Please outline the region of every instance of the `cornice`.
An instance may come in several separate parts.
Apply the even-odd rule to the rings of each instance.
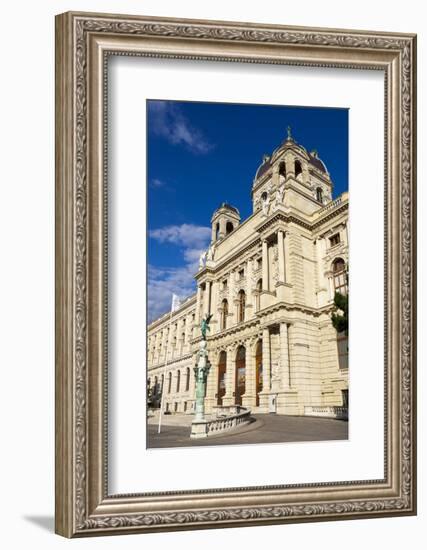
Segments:
[[[185,300],[179,307],[179,308],[172,313],[172,316],[170,316],[170,310],[162,315],[162,316],[151,322],[147,327],[147,331],[150,332],[158,328],[164,323],[168,324],[173,320],[180,316],[185,310],[191,306],[196,304],[197,294],[195,293]]]
[[[157,369],[164,369],[165,367],[170,368],[168,367],[172,368],[177,364],[181,363],[190,359],[191,360],[193,356],[193,353],[189,353],[184,356],[182,356],[178,358],[174,358],[170,360],[168,360],[167,364],[166,362],[160,363],[162,364],[150,365],[147,361],[147,367],[148,371],[151,371]]]

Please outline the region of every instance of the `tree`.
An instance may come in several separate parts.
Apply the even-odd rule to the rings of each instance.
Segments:
[[[332,323],[334,327],[338,333],[345,332],[346,336],[348,336],[348,296],[342,294],[338,292],[335,292],[334,300],[335,310],[331,316]]]

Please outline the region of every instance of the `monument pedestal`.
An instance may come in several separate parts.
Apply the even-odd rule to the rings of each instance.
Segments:
[[[207,428],[208,424],[205,420],[201,421],[194,420],[192,423],[191,427],[191,431],[190,438],[194,439],[201,438],[206,438],[208,434]]]

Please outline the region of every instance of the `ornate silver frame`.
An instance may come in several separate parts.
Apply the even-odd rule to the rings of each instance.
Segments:
[[[67,537],[187,529],[213,528],[308,521],[408,515],[416,514],[416,370],[416,308],[415,125],[416,103],[416,36],[408,34],[305,28],[223,22],[80,13],[66,13],[56,17],[56,490],[56,532]],[[385,72],[386,249],[387,297],[386,326],[386,376],[385,477],[381,480],[284,486],[123,495],[108,495],[106,479],[106,429],[105,260],[105,115],[105,58],[112,54],[255,63],[279,63],[321,67],[366,68]]]

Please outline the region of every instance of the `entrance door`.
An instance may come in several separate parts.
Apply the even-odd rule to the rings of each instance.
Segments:
[[[256,406],[259,406],[259,394],[263,388],[263,377],[262,354],[262,342],[261,340],[257,342],[256,351],[256,355],[255,359],[256,369]]]
[[[217,398],[217,405],[222,406],[223,402],[223,398],[225,394],[226,390],[226,352],[222,351],[220,354],[218,366],[218,375]]]
[[[242,396],[245,392],[246,373],[245,372],[245,347],[241,345],[238,349],[236,357],[236,368],[235,401],[235,405],[242,405]]]

